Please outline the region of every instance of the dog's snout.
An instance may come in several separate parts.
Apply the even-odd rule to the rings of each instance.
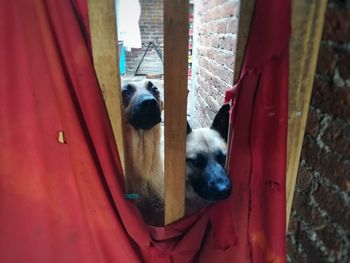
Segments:
[[[214,200],[222,200],[227,199],[231,192],[231,182],[229,178],[230,177],[221,177],[215,179],[210,182],[209,186],[211,189],[211,198]]]
[[[211,201],[216,201],[223,200],[227,199],[230,195],[232,190],[232,186],[231,181],[229,177],[223,168],[223,167],[215,163],[211,163],[211,165],[208,165],[204,171],[201,176],[195,179],[192,179],[191,183],[193,188],[196,193],[204,199]]]
[[[135,105],[135,110],[137,111],[141,111],[149,109],[156,108],[158,104],[158,102],[153,96],[149,95],[140,95],[137,99]]]
[[[157,107],[157,103],[158,103],[156,99],[154,98],[148,98],[146,99],[141,101],[141,103],[140,107],[145,110],[150,109]]]
[[[134,102],[132,109],[128,117],[129,123],[136,129],[149,129],[161,122],[161,113],[159,104],[156,98],[150,95],[140,95]]]
[[[227,178],[225,179],[224,179],[220,182],[216,183],[215,187],[215,191],[216,200],[222,200],[227,199],[231,192],[231,184],[229,179]]]
[[[220,178],[216,178],[216,179],[211,181],[210,184],[211,186],[220,185],[218,184],[227,185],[230,183],[230,179],[229,181],[228,177],[218,177]]]

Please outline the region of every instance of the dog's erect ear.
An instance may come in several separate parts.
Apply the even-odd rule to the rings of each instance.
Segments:
[[[211,128],[219,132],[222,138],[224,138],[227,142],[229,123],[229,117],[230,105],[228,104],[224,104],[220,109],[216,115],[213,121]]]
[[[145,88],[150,89],[155,85],[150,81],[147,82],[147,87]]]
[[[187,135],[192,132],[192,130],[187,120]]]

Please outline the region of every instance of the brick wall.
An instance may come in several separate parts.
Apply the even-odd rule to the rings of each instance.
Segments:
[[[140,61],[143,54],[146,49],[149,42],[152,41],[157,43],[161,50],[163,55],[163,0],[140,0],[141,8],[141,16],[139,21],[140,31],[141,31],[142,49],[133,49],[129,52],[126,52],[126,60],[127,74],[134,74],[136,68]],[[163,66],[161,62],[154,49],[152,51],[148,52],[139,70],[139,73],[163,73]]]
[[[305,262],[341,262],[346,263],[350,262],[350,15],[349,2],[331,0],[328,6],[322,43],[321,44],[310,111],[307,124],[292,211],[287,239],[288,255],[288,262],[300,263]]]
[[[194,27],[193,52],[192,85],[190,88],[190,122],[193,127],[204,127],[210,125],[212,120],[219,108],[223,104],[225,90],[232,86],[233,78],[234,57],[238,24],[239,0],[204,0],[202,1],[194,1]]]

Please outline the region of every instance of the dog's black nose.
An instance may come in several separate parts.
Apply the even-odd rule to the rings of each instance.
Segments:
[[[227,176],[226,178],[221,178],[210,183],[210,186],[212,195],[212,199],[217,200],[223,200],[229,197],[229,196],[231,192],[231,188],[232,188],[230,180]]]
[[[201,176],[196,179],[191,180],[191,184],[195,192],[202,198],[209,201],[216,201],[223,200],[227,199],[230,195],[232,190],[232,186],[231,181],[227,174],[222,174],[222,175],[209,178],[207,178],[211,176]]]
[[[140,104],[141,111],[142,110],[151,110],[156,108],[158,103],[156,99],[154,98],[150,98],[148,99],[142,100]]]
[[[128,120],[131,125],[136,129],[149,129],[161,122],[161,114],[160,107],[158,102],[154,96],[148,95],[140,95],[134,105],[133,109],[128,116]]]

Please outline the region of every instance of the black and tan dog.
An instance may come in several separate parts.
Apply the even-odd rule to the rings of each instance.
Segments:
[[[164,198],[163,139],[163,130],[160,125],[162,105],[159,91],[151,81],[127,83],[122,89],[122,94],[126,125],[126,159],[127,187],[129,192],[138,193],[140,197],[136,202],[146,223],[154,225],[162,225],[164,216]],[[214,120],[211,128],[191,129],[189,125],[187,129],[186,152],[186,216],[199,210],[214,201],[226,199],[231,191],[231,182],[225,170],[225,164],[227,149],[227,135],[229,112],[229,105],[224,105],[219,111]]]
[[[139,82],[134,82],[123,85],[122,90],[122,99],[124,110],[124,118],[126,122],[124,126],[125,132],[125,166],[127,189],[129,193],[136,193],[139,197],[135,201],[146,223],[154,225],[163,225],[164,201],[164,188],[163,149],[163,145],[161,141],[162,135],[160,124],[161,120],[161,113],[163,106],[158,88],[150,81],[141,81]]]
[[[223,200],[229,197],[231,190],[231,181],[225,170],[226,157],[227,153],[227,142],[229,119],[229,114],[230,106],[227,104],[222,106],[216,115],[210,128],[201,128],[192,130],[187,123],[186,158],[186,215],[191,214],[210,204],[211,202]]]

